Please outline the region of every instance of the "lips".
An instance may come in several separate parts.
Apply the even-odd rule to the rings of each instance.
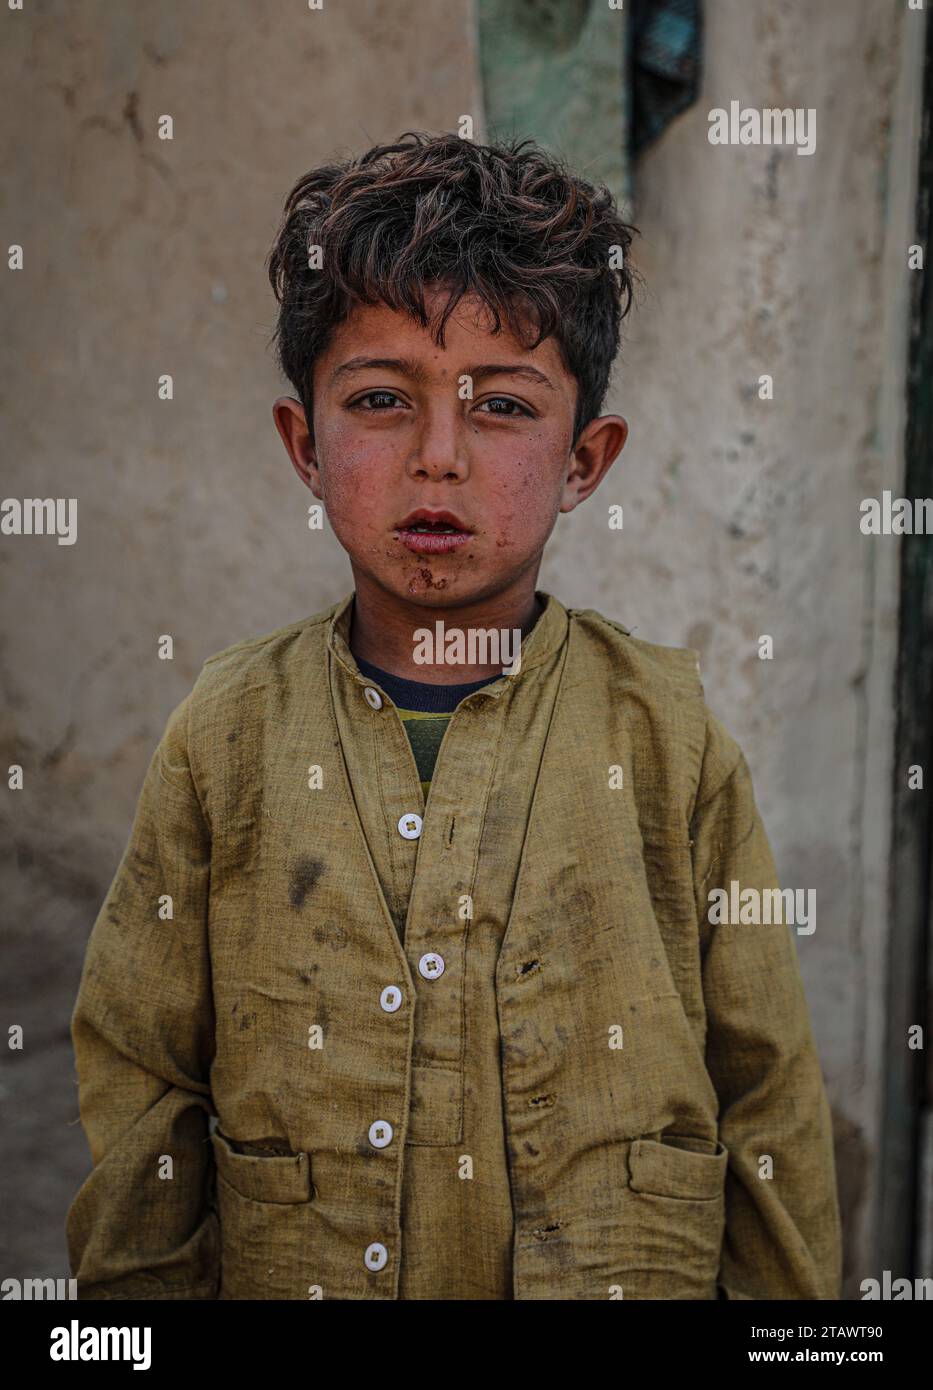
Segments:
[[[416,528],[427,528],[433,530],[439,530],[468,532],[469,528],[453,513],[445,510],[434,511],[422,508],[412,512],[398,525],[397,529],[401,531]]]
[[[404,546],[418,553],[439,554],[454,550],[469,540],[472,533],[462,520],[448,510],[434,510],[422,508],[409,513],[396,527],[396,534]]]

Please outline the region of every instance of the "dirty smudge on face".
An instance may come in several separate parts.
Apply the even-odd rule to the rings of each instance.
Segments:
[[[441,577],[438,581],[434,580],[431,570],[427,568],[421,568],[409,579],[408,590],[411,594],[426,592],[432,590],[443,590],[447,584],[447,577]]]

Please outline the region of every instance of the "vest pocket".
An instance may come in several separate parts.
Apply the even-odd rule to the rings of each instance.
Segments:
[[[309,1201],[313,1194],[309,1155],[303,1152],[286,1156],[257,1156],[238,1153],[226,1137],[216,1130],[211,1136],[218,1176],[241,1196],[251,1201],[278,1204]]]
[[[722,1143],[671,1135],[661,1141],[642,1139],[631,1142],[628,1159],[631,1190],[643,1194],[685,1200],[715,1200],[723,1196],[729,1153]]]
[[[725,1224],[725,1184],[729,1153],[722,1143],[671,1135],[662,1140],[641,1139],[631,1142],[628,1155],[629,1187],[623,1207],[622,1235],[627,1267],[620,1277],[623,1298],[715,1300]]]
[[[644,1137],[590,1148],[575,1169],[573,1186],[551,1187],[549,1199],[534,1227],[520,1223],[516,1232],[514,1274],[516,1299],[716,1300],[725,1222],[725,1183],[729,1152],[721,1142],[665,1133],[664,1138]]]
[[[221,1247],[220,1300],[308,1299],[312,1276],[295,1277],[305,1267],[311,1243],[309,1225],[314,1208],[309,1156],[306,1152],[288,1156],[255,1156],[237,1153],[225,1136],[215,1130],[211,1137],[218,1175],[217,1198]]]

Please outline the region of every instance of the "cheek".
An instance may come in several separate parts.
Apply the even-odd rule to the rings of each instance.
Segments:
[[[533,451],[512,451],[507,467],[498,474],[494,491],[494,504],[490,518],[490,529],[497,548],[534,549],[551,531],[559,506],[563,475],[551,461],[545,468],[541,458],[553,459],[553,455],[542,451],[538,441]]]
[[[351,428],[332,428],[319,444],[323,498],[329,516],[335,525],[348,524],[357,532],[371,519],[375,519],[385,508],[385,480],[389,475],[390,458],[369,442],[363,449]]]

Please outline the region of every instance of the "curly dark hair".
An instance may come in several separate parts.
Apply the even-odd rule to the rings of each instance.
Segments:
[[[444,346],[444,326],[463,294],[476,294],[491,312],[496,333],[504,320],[528,351],[553,334],[565,368],[578,382],[573,438],[601,411],[619,342],[621,321],[632,304],[634,278],[628,255],[635,228],[623,222],[608,188],[587,183],[530,139],[482,145],[455,135],[405,131],[396,144],[376,145],[360,157],[314,168],[300,178],[288,195],[267,268],[280,308],[272,339],[278,364],[300,398],[311,431],[313,363],[327,348],[332,332],[358,302],[407,311]],[[431,323],[425,305],[426,288],[449,289],[442,313]],[[309,268],[309,248],[322,247],[322,268]]]

